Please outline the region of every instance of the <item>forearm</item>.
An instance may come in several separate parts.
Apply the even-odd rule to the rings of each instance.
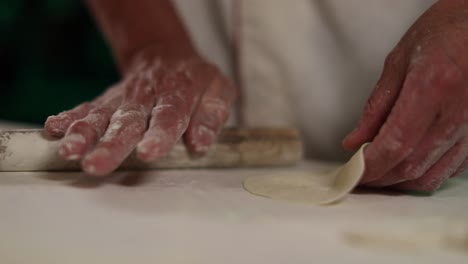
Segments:
[[[160,45],[165,50],[177,47],[178,52],[194,52],[194,48],[191,42],[189,35],[170,0],[87,0],[88,4],[107,39],[112,49],[113,53],[122,72],[125,72],[129,66],[135,54],[147,47]]]
[[[464,0],[439,0],[437,4],[439,4],[451,6],[457,7],[459,9],[464,9],[465,11],[468,10],[468,1]]]
[[[468,17],[468,1],[464,0],[440,0],[435,3],[433,7],[441,12],[449,12],[459,14],[466,14]]]

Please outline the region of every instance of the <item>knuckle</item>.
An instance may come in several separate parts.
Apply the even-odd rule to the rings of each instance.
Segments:
[[[220,76],[214,80],[213,85],[219,91],[220,97],[224,99],[227,102],[233,102],[240,94],[238,87],[234,85],[231,81],[227,79],[223,76]]]
[[[157,121],[157,124],[163,127],[176,127],[180,128],[184,127],[188,124],[189,120],[189,116],[185,113],[184,113],[177,109],[172,105],[161,105],[153,108],[152,114],[153,120]]]
[[[228,118],[229,116],[229,108],[226,102],[220,99],[215,98],[212,98],[205,100],[203,106],[205,109],[206,113],[208,113],[213,119],[218,120],[218,122],[224,123]]]
[[[160,117],[158,118],[163,118],[165,117],[173,119],[182,116],[188,115],[193,104],[180,96],[176,95],[170,95],[160,99],[156,106],[152,110],[151,115]]]
[[[195,87],[193,78],[192,73],[188,70],[183,71],[177,71],[165,74],[161,79],[158,85],[159,94],[171,93],[179,91],[185,93],[193,93]]]
[[[180,131],[185,130],[188,125],[189,121],[189,117],[188,112],[185,111],[173,104],[159,104],[153,108],[151,115],[152,115],[152,119],[157,120],[158,125],[168,129],[174,128],[176,131]]]
[[[144,120],[146,119],[146,110],[144,106],[143,105],[135,104],[131,104],[127,105],[121,106],[118,110],[114,112],[111,118],[111,122],[115,121],[116,120],[123,120],[126,122],[134,122]]]
[[[377,115],[379,112],[380,106],[373,97],[372,97],[368,99],[366,105],[364,109],[364,117],[367,118]]]
[[[225,120],[218,118],[220,117],[211,113],[200,117],[199,119],[200,124],[209,128],[213,130],[216,130],[222,126],[225,122]]]
[[[120,123],[123,129],[125,129],[126,133],[128,133],[132,135],[140,135],[145,132],[147,128],[146,123],[148,123],[144,120],[140,120],[135,120],[129,123],[125,123],[125,122]]]
[[[463,72],[458,65],[446,58],[434,58],[429,61],[418,71],[413,75],[415,84],[424,87],[428,87],[435,97],[436,98],[445,98],[456,90],[463,86],[465,81]]]
[[[176,108],[180,108],[188,103],[189,100],[187,100],[187,94],[182,91],[174,91],[176,92],[171,92],[166,94],[162,94],[158,103],[159,104],[169,105],[173,105]]]
[[[415,180],[421,177],[424,173],[424,172],[421,166],[417,166],[419,165],[413,163],[407,162],[399,169],[397,174],[400,178],[402,181],[406,181]]]
[[[153,120],[160,124],[171,123],[172,123],[180,118],[179,117],[181,114],[179,110],[173,105],[158,105],[151,111],[151,115]]]
[[[455,64],[450,62],[451,63],[442,64],[440,68],[436,71],[440,73],[435,76],[435,81],[439,83],[438,88],[445,91],[450,86],[456,85],[460,85],[464,82],[464,77],[462,72],[460,68]]]
[[[180,133],[181,133],[186,130],[189,124],[189,120],[188,116],[184,116],[184,117],[177,119],[173,127],[174,127],[175,130],[177,134]]]
[[[173,104],[162,103],[155,106],[152,110],[152,116],[170,115],[171,116],[176,115],[178,111],[177,107]]]
[[[80,119],[75,121],[70,125],[70,131],[77,131],[84,130],[84,129],[89,127],[89,123],[84,119]]]
[[[68,112],[62,112],[56,115],[53,115],[48,117],[47,122],[72,122],[74,119],[72,115]]]
[[[127,102],[133,102],[143,104],[147,104],[153,101],[154,95],[154,93],[153,84],[144,80],[139,80],[139,81],[135,83],[132,85],[126,86],[125,92],[124,95],[124,100]]]
[[[381,154],[384,158],[393,160],[400,159],[403,157],[408,156],[413,150],[413,149],[409,142],[403,138],[401,130],[395,127],[388,136],[384,140],[380,145],[379,148]]]
[[[435,137],[443,143],[445,143],[461,138],[466,134],[468,123],[463,120],[464,118],[462,113],[454,113],[456,114],[449,113],[445,113],[440,116],[438,120],[436,120],[436,124],[438,132]]]
[[[115,109],[105,106],[101,106],[103,107],[99,107],[95,108],[89,112],[89,115],[94,116],[107,116],[111,114]]]

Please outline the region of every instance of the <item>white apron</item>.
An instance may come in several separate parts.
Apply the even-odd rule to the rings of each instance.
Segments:
[[[409,27],[435,0],[325,0],[174,0],[200,52],[229,76],[236,79],[242,89],[242,99],[240,119],[245,126],[297,126],[301,131],[305,141],[306,153],[308,157],[330,160],[344,159],[347,155],[341,148],[341,140],[355,126],[368,97],[380,75],[385,57]]]

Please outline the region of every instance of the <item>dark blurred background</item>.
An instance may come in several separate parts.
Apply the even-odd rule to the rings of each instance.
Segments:
[[[0,119],[7,120],[37,123],[43,123],[47,116],[70,108],[86,100],[90,100],[100,93],[107,87],[118,80],[118,75],[109,50],[85,5],[84,1],[72,0],[0,0]]]

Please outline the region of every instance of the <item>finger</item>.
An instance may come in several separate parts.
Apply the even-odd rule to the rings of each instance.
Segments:
[[[230,108],[234,101],[235,100],[236,92],[235,88],[225,79],[218,79],[211,85],[203,96],[200,103],[192,117],[190,124],[185,135],[185,142],[189,149],[192,153],[201,154],[206,153],[214,142],[219,133],[228,119]]]
[[[93,107],[93,104],[89,103],[83,103],[70,110],[61,113],[57,115],[49,116],[45,123],[45,129],[48,134],[54,136],[60,137],[64,136],[67,130],[72,123],[80,119],[85,117]]]
[[[431,126],[428,132],[415,149],[407,158],[386,174],[381,178],[365,185],[376,187],[380,187],[392,185],[402,182],[416,179],[422,176],[450,149],[461,139],[464,134],[463,127],[463,114],[458,111],[459,108],[457,104],[451,104],[452,109],[447,109],[446,114],[437,119]]]
[[[147,122],[154,100],[153,79],[140,76],[138,76],[134,81],[127,83],[125,95],[122,104],[112,116],[108,128],[97,145],[82,161],[83,170],[89,175],[100,176],[105,175],[115,170],[125,159],[132,151],[137,143],[141,138],[147,126]]]
[[[368,101],[363,114],[356,129],[351,132],[343,141],[344,148],[349,149],[356,149],[366,142],[371,142],[378,132],[380,128],[387,118],[394,104],[397,99],[405,78],[407,67],[407,62],[404,58],[404,54],[398,50],[395,50],[387,56],[384,64],[384,68],[379,81],[377,83]]]
[[[468,140],[466,139],[456,144],[452,149],[451,149],[433,166],[429,170],[425,175],[415,180],[400,183],[394,186],[395,188],[403,190],[424,191],[434,191],[438,189],[442,184],[446,180],[456,173],[457,169],[461,168],[463,162],[466,160],[468,151]]]
[[[78,160],[82,158],[91,147],[95,145],[97,141],[103,134],[109,122],[111,116],[119,106],[122,99],[122,97],[119,93],[119,89],[121,90],[120,83],[108,89],[100,96],[93,101],[94,106],[84,118],[74,121],[69,127],[63,139],[62,140],[58,151],[61,156],[68,160]]]
[[[159,86],[161,93],[156,105],[152,111],[149,127],[142,140],[138,143],[137,150],[137,154],[138,158],[144,161],[155,161],[167,154],[181,137],[187,128],[192,113],[199,96],[199,91],[191,77],[179,71],[175,76],[164,77]]]
[[[430,126],[435,119],[438,112],[441,107],[441,102],[447,93],[447,89],[459,86],[460,78],[458,69],[451,68],[451,65],[444,65],[431,61],[427,62],[419,60],[410,71],[406,79],[402,90],[398,99],[387,120],[372,143],[365,149],[366,165],[366,171],[363,177],[362,183],[367,183],[376,180],[384,175],[409,156],[427,132]]]
[[[45,125],[45,129],[49,135],[61,137],[66,134],[67,130],[70,126],[74,122],[87,116],[90,111],[97,106],[104,104],[108,104],[112,101],[119,97],[119,91],[120,85],[118,84],[108,89],[100,96],[94,100],[90,103],[84,103],[77,106],[73,109],[68,111],[64,111],[56,116],[51,116],[46,120]]]
[[[89,114],[83,119],[75,121],[69,128],[59,147],[59,154],[67,160],[79,160],[90,150],[104,133],[109,123],[111,117],[119,105],[119,100],[116,100],[108,105],[91,110]]]

